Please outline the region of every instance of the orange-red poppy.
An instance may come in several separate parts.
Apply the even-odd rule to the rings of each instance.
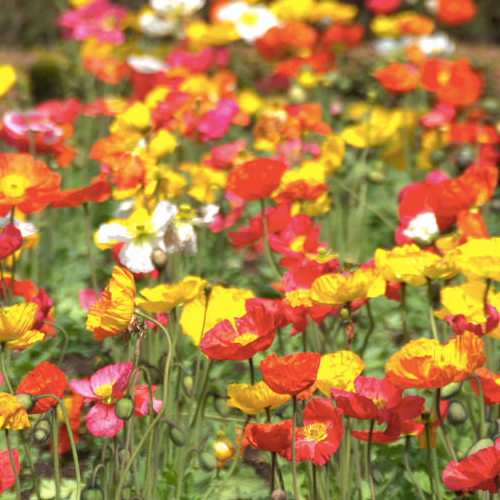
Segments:
[[[387,90],[392,93],[406,93],[414,90],[418,83],[419,79],[419,70],[411,65],[398,63],[395,62],[377,71],[374,76],[381,85]]]

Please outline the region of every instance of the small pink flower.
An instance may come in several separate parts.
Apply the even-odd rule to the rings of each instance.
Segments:
[[[109,365],[99,370],[87,380],[74,380],[70,381],[70,387],[76,392],[80,394],[84,397],[84,402],[96,402],[84,419],[90,433],[94,436],[115,436],[123,426],[123,420],[119,419],[115,414],[114,409],[116,401],[125,395],[126,391],[133,368],[132,362],[128,362],[119,364]]]

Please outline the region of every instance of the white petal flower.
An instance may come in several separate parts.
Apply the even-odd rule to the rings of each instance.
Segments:
[[[404,235],[411,239],[416,243],[422,246],[428,246],[438,237],[440,233],[435,214],[431,211],[426,213],[422,213],[418,215],[411,221],[406,230],[402,231]]]
[[[177,206],[167,201],[161,201],[156,205],[151,221],[153,226],[153,230],[155,233],[163,235],[165,231],[168,226],[174,219],[178,211]]]
[[[97,244],[105,244],[115,242],[126,242],[130,240],[130,236],[127,228],[125,225],[115,222],[107,224],[104,224],[100,226],[96,234],[95,241],[96,239]]]
[[[137,273],[148,273],[155,270],[151,257],[154,246],[153,246],[152,242],[144,240],[140,241],[136,241],[132,240],[124,245],[119,254],[119,258],[123,265],[132,272]]]

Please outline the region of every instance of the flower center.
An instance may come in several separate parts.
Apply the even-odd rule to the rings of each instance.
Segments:
[[[245,333],[233,339],[233,343],[238,343],[242,345],[243,346],[245,346],[254,341],[258,338],[258,335],[253,333]]]
[[[385,409],[387,405],[387,402],[381,399],[374,399],[373,402],[378,409]]]
[[[326,439],[327,435],[327,428],[325,424],[320,422],[316,422],[303,427],[301,431],[304,437],[308,439],[312,439],[318,441],[318,442]]]
[[[102,398],[102,403],[110,405],[114,403],[115,403],[116,399],[112,395],[113,387],[115,382],[110,382],[110,383],[102,385],[94,390],[94,393],[98,396]]]
[[[254,26],[258,23],[258,19],[259,19],[257,14],[253,12],[245,12],[240,16],[239,21],[240,23],[250,27]]]
[[[23,196],[29,184],[28,180],[24,177],[20,175],[15,174],[11,174],[4,177],[0,182],[0,189],[7,197],[12,198],[17,198]]]
[[[293,290],[287,293],[285,299],[291,307],[296,307],[303,306],[310,307],[314,304],[311,299],[311,291],[308,289],[296,289],[298,290]]]
[[[292,241],[290,245],[290,249],[294,252],[303,252],[304,248],[304,244],[306,240],[306,236],[304,235],[300,235]]]

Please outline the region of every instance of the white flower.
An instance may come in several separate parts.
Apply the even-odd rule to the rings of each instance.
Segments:
[[[165,16],[185,17],[193,14],[204,6],[205,0],[150,0],[151,7],[158,13]]]
[[[402,231],[404,235],[411,239],[420,246],[427,246],[433,243],[434,240],[439,236],[440,232],[435,215],[435,214],[431,212],[423,213],[418,215],[411,221],[406,230]]]
[[[14,217],[13,222],[14,225],[21,233],[23,240],[28,237],[38,233],[38,230],[35,225],[29,222],[19,220]],[[11,211],[4,217],[0,217],[0,229],[5,228],[11,221]]]
[[[139,28],[144,35],[148,37],[164,37],[176,33],[180,28],[177,19],[167,19],[162,17],[154,12],[145,12],[139,15]]]
[[[455,44],[452,42],[447,34],[442,32],[438,32],[428,36],[419,37],[418,42],[419,48],[427,55],[448,55],[454,52],[455,48]]]
[[[249,5],[245,2],[241,1],[235,1],[220,8],[217,12],[218,21],[232,23],[236,31],[241,38],[249,43],[261,37],[271,28],[281,25],[271,10],[264,6],[260,5]]]
[[[162,201],[157,204],[152,215],[142,208],[135,210],[127,220],[117,220],[100,226],[95,236],[96,245],[102,249],[109,248],[121,242],[125,243],[118,255],[121,262],[126,268],[135,273],[148,273],[155,269],[151,256],[154,249],[159,248],[166,252],[164,237],[168,227],[174,219],[177,213],[177,207],[169,202]]]
[[[127,58],[127,62],[133,69],[139,73],[146,74],[152,74],[160,72],[164,72],[168,70],[168,66],[166,63],[159,59],[149,55],[136,55],[132,54]]]

